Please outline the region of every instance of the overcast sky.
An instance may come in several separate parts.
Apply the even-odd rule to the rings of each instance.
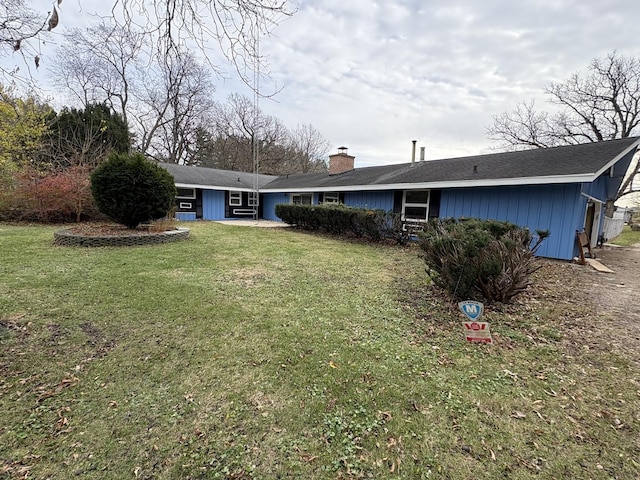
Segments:
[[[333,144],[332,154],[340,146],[347,146],[358,167],[411,161],[411,139],[426,147],[427,159],[443,158],[487,153],[493,144],[486,136],[485,130],[494,115],[510,110],[519,102],[536,98],[538,107],[546,108],[542,90],[550,81],[562,81],[572,73],[586,68],[591,60],[616,50],[622,55],[640,57],[640,2],[627,0],[531,0],[527,2],[488,0],[416,0],[379,2],[372,0],[299,0],[296,14],[281,23],[270,36],[261,40],[261,54],[268,59],[271,82],[262,81],[262,91],[267,94],[275,88],[283,90],[272,100],[262,99],[260,105],[264,112],[277,116],[290,128],[302,123],[313,125]],[[216,99],[223,101],[229,93],[238,92],[252,97],[252,91],[233,79],[217,81]],[[61,29],[71,15],[79,19],[79,2],[62,2]]]

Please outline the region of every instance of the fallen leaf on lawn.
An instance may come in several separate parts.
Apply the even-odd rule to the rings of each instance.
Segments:
[[[514,411],[511,415],[512,418],[521,419],[525,419],[526,417],[526,415],[522,412],[518,411]]]
[[[332,361],[330,361],[329,364],[330,367],[336,369],[339,367]]]

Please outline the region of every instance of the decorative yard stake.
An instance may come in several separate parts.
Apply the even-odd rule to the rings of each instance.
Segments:
[[[466,340],[472,343],[482,343],[491,344],[493,343],[488,322],[481,322],[479,321],[482,316],[484,308],[481,302],[466,300],[468,301],[459,302],[458,305],[460,310],[470,321],[463,322]]]

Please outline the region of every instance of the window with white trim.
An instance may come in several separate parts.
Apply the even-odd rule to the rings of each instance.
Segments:
[[[256,192],[249,192],[248,197],[248,205],[251,206],[255,207],[258,204]]]
[[[403,197],[403,202],[402,217],[403,221],[418,222],[426,222],[428,219],[430,190],[405,190]]]
[[[229,206],[242,206],[242,193],[240,192],[229,192]]]
[[[304,193],[305,194],[292,194],[291,197],[291,203],[294,204],[307,205],[311,205],[312,203],[312,194],[308,194]]]
[[[340,197],[338,192],[328,192],[324,194],[324,196],[323,203],[328,204],[336,204],[340,203]]]

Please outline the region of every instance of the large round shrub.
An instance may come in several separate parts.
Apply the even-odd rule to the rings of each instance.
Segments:
[[[175,203],[176,193],[174,178],[164,169],[148,161],[144,155],[138,153],[134,154],[111,154],[106,162],[100,165],[91,176],[91,190],[98,209],[113,220],[132,229],[136,228],[140,223],[164,217]]]

